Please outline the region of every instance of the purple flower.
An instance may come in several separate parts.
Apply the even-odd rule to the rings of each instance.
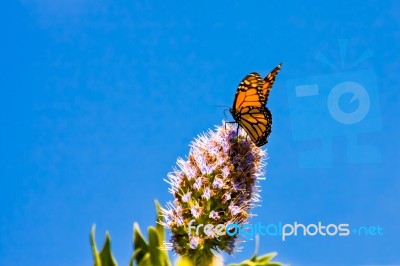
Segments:
[[[198,218],[200,216],[201,212],[200,207],[198,206],[192,206],[190,210],[190,211],[194,218]]]
[[[197,236],[191,236],[190,239],[189,243],[190,245],[190,249],[196,249],[198,246],[200,238]]]
[[[232,204],[232,203],[228,206],[230,207],[228,208],[230,212],[233,216],[237,215],[241,211],[239,207]]]
[[[223,203],[225,203],[231,199],[231,195],[230,192],[228,192],[224,194],[223,197]]]
[[[208,188],[205,188],[203,193],[202,198],[207,200],[210,199],[211,195],[211,191],[210,188],[206,187]]]
[[[193,187],[194,189],[199,190],[201,188],[202,182],[201,178],[199,178],[194,182]]]
[[[184,202],[188,202],[190,200],[191,192],[189,192],[185,193],[182,197],[182,201]]]
[[[231,171],[230,171],[229,167],[225,166],[222,168],[222,174],[223,178],[225,178],[229,175]]]
[[[210,218],[215,219],[213,220],[218,220],[220,218],[219,214],[215,211],[211,211],[209,217]]]
[[[213,182],[213,188],[216,189],[222,188],[223,184],[224,184],[222,179],[221,179],[217,177],[216,177]]]
[[[170,185],[170,191],[173,197],[173,201],[168,203],[163,212],[165,219],[164,225],[171,231],[171,242],[174,250],[180,255],[187,256],[193,256],[198,252],[211,252],[211,250],[222,250],[230,254],[238,249],[237,242],[237,236],[207,234],[201,228],[198,235],[189,234],[189,230],[196,232],[193,228],[200,224],[209,224],[216,225],[221,221],[231,221],[246,224],[251,216],[250,211],[260,199],[258,181],[264,177],[264,164],[265,152],[254,144],[244,131],[240,130],[230,124],[224,124],[212,131],[202,134],[190,144],[190,150],[187,159],[178,158],[177,163],[177,169],[168,175],[167,181]],[[190,222],[193,227],[188,228]]]

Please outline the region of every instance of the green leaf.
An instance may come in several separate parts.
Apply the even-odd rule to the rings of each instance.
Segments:
[[[160,252],[159,248],[160,246],[158,236],[155,228],[153,227],[149,227],[148,230],[149,241],[149,245],[150,259],[152,263],[152,265],[162,265],[162,256],[160,256]]]
[[[158,238],[160,241],[161,244],[164,240],[165,236],[165,231],[164,226],[160,224],[160,222],[164,222],[164,217],[162,216],[161,207],[157,200],[156,199],[154,203],[155,203],[157,215],[156,220],[156,224],[155,228],[158,236]]]
[[[106,232],[106,235],[104,244],[99,254],[95,240],[95,225],[92,226],[92,227],[90,239],[91,241],[92,251],[94,259],[94,266],[117,266],[117,263],[115,259],[112,254],[111,247],[111,242],[110,237],[108,232]]]
[[[93,225],[91,230],[90,239],[91,246],[93,258],[94,260],[94,266],[101,266],[101,263],[99,253],[96,245],[95,238],[95,225]]]
[[[149,249],[145,239],[144,238],[141,232],[139,225],[136,223],[134,223],[134,235],[133,239],[134,249],[134,253],[132,257],[131,261],[135,260],[138,265],[140,262],[148,252]]]
[[[102,266],[117,266],[117,263],[115,259],[112,254],[111,247],[111,242],[110,237],[108,231],[106,234],[106,239],[103,247],[100,253],[100,257],[102,264]]]
[[[279,263],[281,262],[271,261],[277,254],[276,252],[272,252],[261,256],[259,257],[255,256],[252,258],[248,260],[242,262],[238,264],[229,264],[229,266],[283,266],[284,264]]]
[[[129,262],[128,266],[134,266],[134,262],[137,255],[137,253],[141,252],[141,251],[139,248],[136,252],[135,250],[134,253],[133,253]]]
[[[162,263],[162,265],[171,266],[171,263],[169,258],[168,253],[164,248],[165,235],[165,231],[164,226],[160,223],[165,221],[164,216],[162,216],[161,206],[157,200],[155,200],[156,211],[157,213],[155,229],[158,237],[158,244],[160,252],[159,251],[159,256],[161,256],[160,260]]]
[[[261,256],[257,256],[259,247],[259,235],[256,235],[255,242],[255,249],[254,254],[251,259],[242,262],[238,264],[231,264],[228,266],[283,266],[283,264],[276,262],[271,261],[273,258],[277,256],[277,252],[272,252]]]
[[[156,212],[157,210],[156,225],[148,227],[148,235],[149,241],[147,242],[140,230],[139,226],[136,222],[134,225],[134,235],[133,240],[134,248],[134,252],[129,263],[129,266],[133,266],[135,261],[138,266],[155,266],[153,265],[162,266],[171,266],[171,263],[169,259],[168,254],[163,245],[164,241],[165,233],[164,228],[159,222],[164,221],[159,203],[155,200]]]
[[[150,253],[147,253],[140,262],[139,264],[138,262],[138,266],[149,266],[160,265],[158,264],[154,264],[151,262]]]
[[[277,256],[277,253],[276,252],[272,252],[261,256],[255,259],[258,261],[261,262],[270,262],[273,258]]]

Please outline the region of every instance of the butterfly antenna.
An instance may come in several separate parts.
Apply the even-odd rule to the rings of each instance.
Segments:
[[[230,108],[228,106],[222,105],[213,105],[213,107],[222,108]]]

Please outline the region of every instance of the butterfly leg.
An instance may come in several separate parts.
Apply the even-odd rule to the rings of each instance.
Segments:
[[[225,128],[226,131],[226,124],[233,124],[237,122],[232,121],[234,122],[225,122],[224,126]]]

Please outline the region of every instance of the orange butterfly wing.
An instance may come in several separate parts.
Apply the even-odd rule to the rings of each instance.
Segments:
[[[282,63],[276,67],[264,78],[262,88],[263,97],[264,101],[263,103],[265,106],[268,100],[268,97],[273,85],[277,75],[279,72],[282,66]]]
[[[267,138],[271,132],[272,120],[272,116],[268,108],[262,106],[258,107],[247,106],[243,108],[235,120],[246,132],[250,137],[252,141],[257,145],[255,146],[261,146],[267,143]]]
[[[238,86],[235,97],[233,105],[233,109],[238,110],[245,107],[250,106],[261,107],[264,99],[262,88],[264,82],[261,76],[257,73],[250,73],[242,80]]]

